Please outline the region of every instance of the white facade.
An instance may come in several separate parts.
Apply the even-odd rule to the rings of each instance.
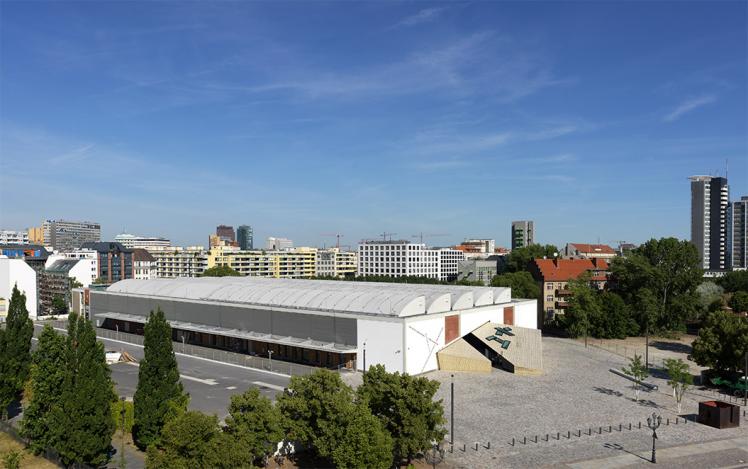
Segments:
[[[22,259],[13,259],[6,256],[0,256],[0,299],[0,320],[4,321],[8,308],[13,289],[17,285],[18,289],[26,295],[26,307],[29,313],[29,318],[36,319],[37,315],[37,279],[36,272]]]
[[[453,281],[457,279],[459,271],[459,263],[465,259],[465,254],[461,251],[449,248],[440,248],[438,251],[440,266],[440,280],[445,281]]]
[[[0,230],[0,244],[29,244],[28,232],[24,230],[25,231],[5,230]]]
[[[45,262],[45,269],[49,268],[58,260],[77,259],[78,261],[73,268],[68,271],[68,277],[73,278],[82,285],[83,288],[89,287],[97,277],[98,273],[98,257],[83,257],[88,255],[87,251],[91,250],[85,250],[72,255],[72,253],[54,254],[50,255]]]
[[[285,238],[268,237],[266,241],[265,250],[284,250],[293,249],[293,241],[289,239]]]
[[[90,285],[98,276],[98,252],[92,249],[85,249],[81,248],[69,252],[57,253],[53,255],[57,258],[75,259],[86,260],[87,262],[80,265],[84,265],[90,268],[90,274],[91,278],[87,283],[80,279],[77,280],[85,286]],[[88,275],[82,276],[81,278],[87,279]],[[51,265],[48,261],[45,266]]]
[[[115,236],[115,242],[118,242],[128,249],[134,249],[139,248],[149,250],[162,250],[171,247],[171,243],[169,239],[158,237],[146,237],[123,233]]]
[[[438,250],[428,249],[424,243],[411,243],[405,240],[397,241],[368,241],[358,247],[358,276],[389,276],[393,277],[408,276],[419,276],[437,279],[441,279],[441,262]]]

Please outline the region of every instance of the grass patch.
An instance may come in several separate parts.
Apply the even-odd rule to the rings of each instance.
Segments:
[[[2,462],[7,454],[13,451],[20,451],[23,456],[20,463],[20,468],[25,468],[54,469],[58,467],[42,457],[36,456],[25,450],[24,446],[8,434],[0,431],[0,463]]]

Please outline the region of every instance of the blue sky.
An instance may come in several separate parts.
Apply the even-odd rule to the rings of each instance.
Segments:
[[[387,231],[405,239],[418,232],[446,235],[426,240],[436,245],[457,242],[466,237],[491,237],[506,246],[512,219],[534,219],[540,243],[640,241],[659,236],[689,237],[689,174],[723,174],[727,158],[733,200],[748,193],[747,7],[745,2],[372,2],[142,2],[5,2],[1,8],[0,133],[0,227],[13,229],[36,225],[46,218],[89,219],[101,222],[106,239],[120,232],[166,236],[180,244],[204,244],[217,223],[254,225],[256,237],[286,236],[301,244],[335,243],[323,233],[343,233],[343,245]]]

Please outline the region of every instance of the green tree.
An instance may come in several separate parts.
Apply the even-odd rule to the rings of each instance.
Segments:
[[[646,377],[649,376],[648,370],[645,364],[643,363],[641,355],[635,354],[633,358],[630,361],[630,366],[622,369],[623,372],[633,377],[634,381],[633,387],[635,392],[635,400],[638,401],[641,384]]]
[[[52,409],[61,401],[61,394],[67,370],[66,363],[66,340],[64,336],[55,332],[51,325],[45,325],[39,339],[38,346],[33,355],[33,361],[30,374],[31,378],[31,398],[28,406],[25,410],[21,430],[23,436],[31,441],[29,445],[34,453],[38,454],[45,449],[56,445],[54,429],[51,425]]]
[[[734,271],[728,272],[716,281],[723,287],[726,292],[734,292],[741,291],[748,292],[748,270],[744,270],[740,271]]]
[[[24,386],[28,377],[31,363],[31,340],[33,333],[33,323],[29,318],[29,314],[26,308],[26,296],[20,292],[16,286],[14,286],[9,304],[4,332],[0,338],[0,414],[6,419],[8,406],[17,398]]]
[[[57,294],[52,301],[52,314],[56,316],[67,315],[69,311],[68,306],[63,297]]]
[[[612,338],[623,339],[629,336],[638,334],[639,330],[638,324],[633,318],[630,309],[619,295],[609,291],[605,291],[598,295],[601,307],[601,313],[596,319],[595,323],[592,327],[594,336],[604,338]]]
[[[292,376],[287,391],[278,397],[277,406],[284,418],[287,439],[299,441],[303,445],[314,450],[317,455],[328,459],[332,457],[332,453],[344,436],[346,426],[351,417],[354,393],[350,387],[343,383],[339,374],[321,368],[308,376]]]
[[[111,404],[116,398],[110,376],[110,370],[106,362],[103,344],[97,342],[94,329],[90,321],[71,313],[69,321],[65,362],[66,370],[59,402],[52,408],[51,419],[55,442],[55,447],[65,464],[80,463],[97,466],[107,461],[115,426],[115,421],[111,412]]]
[[[229,411],[230,416],[226,418],[225,432],[236,440],[241,452],[241,459],[247,466],[268,456],[272,456],[276,449],[277,445],[284,437],[281,413],[268,398],[262,396],[257,388],[250,388],[244,394],[232,396]]]
[[[528,270],[529,266],[533,259],[544,258],[548,258],[552,259],[558,255],[558,247],[551,245],[547,245],[533,244],[528,246],[512,250],[506,258],[506,263],[503,269],[507,272],[516,272]]]
[[[674,238],[663,238],[658,240],[652,239],[635,249],[626,258],[615,258],[611,265],[611,286],[630,304],[635,303],[640,291],[645,288],[650,290],[658,307],[657,319],[654,326],[658,329],[669,330],[683,329],[686,318],[694,315],[696,306],[695,289],[701,282],[703,273],[698,253],[695,246],[687,241],[680,241]],[[641,330],[646,330],[646,324],[640,323]]]
[[[700,312],[704,314],[713,310],[713,306],[716,302],[721,304],[723,296],[724,289],[716,283],[710,281],[708,282],[704,282],[697,286],[695,292]]]
[[[152,444],[148,448],[146,458],[146,469],[183,469],[204,468],[223,469],[246,468],[251,466],[242,464],[237,457],[237,448],[230,437],[222,432],[219,426],[217,417],[213,415],[206,415],[197,411],[179,411],[174,417],[166,422],[157,443]]]
[[[748,319],[728,312],[718,311],[710,314],[704,325],[700,330],[698,338],[692,344],[693,351],[692,356],[694,361],[699,365],[708,367],[721,372],[742,369],[745,354],[748,350]]]
[[[219,265],[206,269],[201,276],[206,277],[213,277],[236,276],[241,276],[241,274],[229,266],[227,265]]]
[[[154,443],[158,443],[159,436],[172,407],[186,408],[188,401],[188,396],[184,393],[179,374],[176,358],[172,348],[171,329],[161,309],[157,308],[155,312],[151,311],[144,330],[144,359],[140,362],[138,383],[134,398],[134,417],[133,438],[138,447],[144,449]]]
[[[742,291],[738,291],[733,293],[730,299],[729,304],[730,308],[732,308],[733,312],[736,313],[748,312],[748,292]]]
[[[664,363],[669,377],[668,384],[673,388],[673,395],[676,400],[678,413],[681,412],[682,399],[688,389],[693,383],[693,376],[690,374],[688,365],[680,359],[665,359]]]
[[[363,402],[354,405],[339,444],[332,450],[331,459],[335,467],[343,468],[380,469],[387,469],[392,467],[393,457],[393,444],[392,437],[384,428],[383,424],[369,409]]]
[[[572,337],[578,337],[583,336],[586,344],[587,338],[593,332],[592,325],[600,322],[601,310],[601,306],[598,293],[590,287],[590,273],[585,273],[578,278],[569,281],[567,287],[571,292],[571,294],[565,314],[564,322],[567,330]]]
[[[407,374],[387,373],[383,365],[375,365],[370,368],[364,376],[363,384],[357,390],[359,399],[367,404],[374,415],[380,418],[385,428],[392,436],[395,461],[398,462],[405,458],[410,461],[416,454],[431,447],[431,441],[441,441],[447,431],[441,426],[445,423],[442,400],[435,401],[434,397],[439,387],[439,383],[424,377],[414,377]]]
[[[491,282],[491,286],[498,287],[510,287],[512,290],[512,297],[517,298],[539,299],[541,294],[540,287],[529,272],[525,271],[519,271],[517,272],[509,272],[494,276]]]

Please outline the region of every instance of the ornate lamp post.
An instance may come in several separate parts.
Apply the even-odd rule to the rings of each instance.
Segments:
[[[651,462],[656,464],[656,441],[657,437],[656,430],[660,427],[661,423],[662,417],[657,415],[653,412],[652,416],[647,418],[647,427],[653,431],[652,439],[653,437],[652,449],[652,453]]]
[[[438,444],[434,441],[432,448],[426,451],[424,454],[425,459],[427,463],[432,465],[432,468],[436,468],[437,465],[443,462],[445,454],[443,449],[440,448]]]

